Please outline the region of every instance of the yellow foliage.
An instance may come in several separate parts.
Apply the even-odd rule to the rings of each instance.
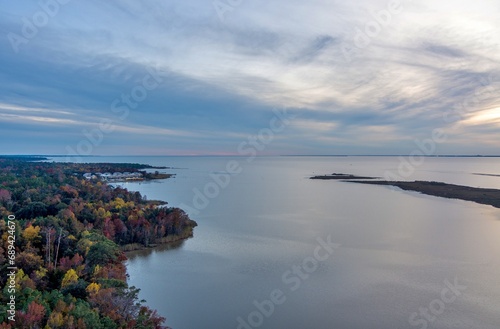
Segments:
[[[25,272],[21,269],[16,273],[15,278],[15,286],[16,290],[20,291],[21,290],[20,281],[23,276],[25,276],[24,273]]]
[[[33,289],[37,288],[33,280],[27,275],[25,273],[22,269],[19,269],[17,273],[15,275],[15,286],[16,290],[21,291],[25,288],[29,288]]]
[[[97,283],[92,283],[87,286],[86,291],[90,294],[97,294],[95,293],[99,292],[101,285]]]
[[[117,197],[114,201],[115,208],[119,209],[123,208],[126,204],[125,201],[121,198]]]
[[[40,267],[40,269],[39,270],[35,270],[34,272],[37,279],[41,279],[41,278],[45,277],[46,273],[47,275],[48,270],[46,268]]]
[[[94,215],[102,219],[107,218],[112,216],[110,211],[106,211],[104,208],[100,207],[97,211],[94,211]]]
[[[101,267],[98,263],[94,268],[93,275],[94,277],[99,274],[99,273],[101,269]]]
[[[64,323],[63,316],[60,312],[55,311],[53,312],[52,312],[48,320],[47,325],[53,328],[57,328],[61,327]]]
[[[35,239],[39,237],[40,228],[39,226],[35,226],[29,225],[23,232],[22,234],[23,238],[24,238],[29,241],[33,241]]]
[[[79,277],[74,269],[69,269],[64,276],[62,281],[61,286],[62,288],[67,286],[73,283],[75,283],[77,282]]]
[[[105,216],[106,210],[103,208],[101,207],[97,209],[96,214],[99,218],[104,218]]]

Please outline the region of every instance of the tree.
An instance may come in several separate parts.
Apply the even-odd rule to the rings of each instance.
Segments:
[[[0,248],[0,264],[4,264],[6,260],[4,254],[5,256],[5,251],[2,247],[1,245]]]
[[[97,242],[91,246],[87,255],[87,262],[90,268],[92,268],[97,265],[105,265],[111,262],[115,262],[118,258],[121,252],[118,246],[113,242],[105,238],[104,240]]]
[[[56,251],[54,262],[55,267],[57,270],[57,262],[58,260],[59,250],[61,242],[61,238],[63,234],[62,235],[62,230],[60,227],[59,232],[58,241]]]
[[[17,255],[16,262],[17,266],[22,269],[26,274],[31,275],[32,272],[40,269],[40,268],[43,264],[43,260],[41,256],[27,250],[21,252]]]
[[[36,286],[33,280],[27,275],[25,273],[23,269],[19,269],[15,276],[16,285],[16,289],[19,290],[24,290],[25,288],[36,289]]]
[[[47,324],[50,328],[60,328],[63,326],[64,322],[63,314],[61,312],[55,311],[50,314]]]
[[[44,203],[40,202],[31,202],[26,206],[22,207],[19,211],[16,212],[16,217],[19,219],[32,219],[38,217],[43,217],[47,215],[47,207]]]
[[[29,241],[30,242],[36,242],[34,241],[40,239],[40,227],[38,226],[32,226],[30,223],[24,230],[22,234],[23,238]]]
[[[52,258],[51,257],[51,253],[53,245],[53,237],[55,233],[55,230],[51,227],[46,227],[45,230],[46,241],[45,252],[45,260],[49,268],[51,267]]]
[[[77,282],[69,284],[60,291],[65,295],[69,294],[74,297],[78,299],[86,300],[88,296],[88,294],[86,290],[87,286],[87,284],[85,280],[79,279]]]
[[[12,196],[11,192],[5,189],[0,189],[0,203],[6,203],[11,201],[12,200]]]
[[[75,270],[73,269],[69,269],[64,276],[62,281],[61,286],[63,288],[69,285],[77,282],[79,278]]]
[[[100,290],[101,286],[100,284],[93,282],[87,286],[86,290],[89,295],[91,295],[95,294]]]
[[[78,274],[79,268],[83,263],[84,258],[77,253],[71,258],[67,257],[65,257],[61,258],[59,262],[59,266],[58,268],[63,271],[66,272],[71,268],[75,269]]]
[[[140,329],[161,329],[166,328],[162,324],[167,320],[163,317],[159,316],[156,310],[152,310],[147,307],[142,306],[137,317],[135,328]]]
[[[36,329],[41,328],[42,322],[46,312],[46,310],[44,306],[33,301],[28,305],[27,311],[18,311],[16,315],[18,323],[21,328],[31,328]]]
[[[114,203],[115,208],[119,210],[120,209],[124,207],[125,205],[125,203],[123,199],[118,197],[114,200],[113,204]]]
[[[99,318],[99,315],[96,310],[91,309],[89,304],[83,300],[79,299],[76,303],[74,309],[70,313],[71,315],[80,320],[82,320],[86,328],[98,329],[103,328],[103,326]],[[107,328],[113,328],[112,326]]]
[[[104,221],[102,229],[103,231],[104,236],[111,240],[114,240],[116,229],[115,231],[115,226],[113,220],[112,222],[111,218],[106,218]]]

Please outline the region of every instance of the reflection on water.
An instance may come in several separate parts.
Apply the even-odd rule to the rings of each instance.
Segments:
[[[145,257],[150,255],[154,253],[160,253],[168,250],[172,250],[180,248],[186,242],[184,241],[176,241],[176,242],[161,244],[152,248],[148,248],[139,250],[137,250],[126,252],[126,255],[129,260],[132,260],[138,257]]]
[[[281,157],[258,159],[251,164],[239,158],[244,172],[231,178],[231,183],[198,214],[189,214],[199,223],[193,238],[170,250],[148,250],[128,259],[130,283],[142,289],[141,297],[166,317],[168,325],[176,329],[216,328],[262,328],[313,329],[420,328],[425,324],[432,328],[471,328],[500,329],[500,287],[497,282],[500,268],[500,209],[458,200],[443,199],[411,192],[395,191],[387,187],[307,179],[312,175],[336,172],[381,177],[388,170],[397,170],[399,158],[381,157]],[[147,195],[149,199],[165,199],[173,206],[193,204],[193,189],[201,189],[211,181],[210,173],[224,170],[228,158],[164,157],[115,159],[116,161],[141,162],[189,169],[171,171],[177,177],[158,183],[126,183],[122,185]],[[477,173],[499,174],[500,158],[428,158],[408,180],[432,180],[471,186],[500,188],[500,177],[473,175]],[[293,278],[302,277],[294,270],[314,254],[318,238],[328,238],[341,245],[330,258],[324,261],[305,279],[300,279],[300,288],[291,291]],[[468,288],[457,298],[431,317],[432,321],[417,312],[421,309],[439,306],[445,283],[455,281]],[[269,317],[255,305],[266,305],[274,290],[280,290],[287,300],[275,305]],[[238,325],[240,317],[246,324]]]

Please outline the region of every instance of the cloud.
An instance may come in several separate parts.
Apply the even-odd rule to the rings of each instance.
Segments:
[[[252,134],[266,126],[273,108],[289,107],[299,115],[297,121],[279,138],[284,152],[290,152],[290,144],[312,153],[324,153],[330,144],[342,143],[347,150],[350,144],[359,152],[366,153],[376,150],[385,154],[411,147],[410,139],[428,135],[435,128],[449,129],[453,141],[472,128],[478,139],[483,128],[485,140],[491,138],[496,125],[485,126],[500,106],[499,93],[480,93],[489,87],[497,89],[500,76],[499,27],[496,20],[500,9],[496,1],[402,1],[401,14],[391,14],[388,21],[381,22],[380,14],[388,11],[388,1],[364,0],[354,3],[327,0],[301,1],[296,0],[266,2],[262,0],[244,1],[226,13],[223,23],[210,1],[150,1],[141,5],[132,0],[106,1],[89,0],[84,3],[69,3],[26,44],[21,45],[19,54],[12,52],[7,37],[2,40],[1,66],[0,121],[24,131],[30,136],[30,125],[59,126],[58,133],[77,143],[79,132],[97,124],[103,118],[116,121],[118,116],[109,109],[113,101],[132,90],[151,69],[157,70],[164,81],[123,121],[109,141],[130,140],[125,134],[151,144],[150,136],[157,135],[173,144],[168,150],[183,150],[231,153],[246,134]],[[41,8],[34,2],[14,3],[6,5],[0,15],[0,30],[4,36],[11,32],[22,33],[22,17],[30,17]],[[483,96],[456,122],[450,123],[443,120],[443,113],[459,107],[479,93]],[[380,25],[380,31],[367,39],[367,26]],[[359,48],[360,33],[365,35],[368,45]],[[370,141],[364,150],[354,140]],[[463,139],[464,148],[474,149],[475,145]],[[22,141],[17,148],[27,147]],[[38,136],[32,142],[44,140]]]

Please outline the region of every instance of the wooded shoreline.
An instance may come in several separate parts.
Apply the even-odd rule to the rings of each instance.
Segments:
[[[167,243],[183,240],[193,236],[193,230],[197,225],[182,209],[166,207],[167,202],[148,200],[138,192],[131,192],[119,186],[113,187],[107,181],[84,174],[99,172],[123,172],[132,173],[142,169],[155,169],[151,166],[136,164],[86,164],[45,162],[39,157],[0,157],[0,271],[6,273],[8,264],[16,267],[15,284],[11,290],[6,276],[0,276],[0,327],[8,329],[16,327],[35,328],[99,328],[106,329],[129,328],[165,329],[165,318],[146,306],[138,297],[139,289],[128,286],[124,250],[146,249]],[[7,317],[7,301],[16,299],[12,317]],[[148,179],[163,179],[171,176],[160,172],[151,174]],[[13,263],[7,262],[14,252],[15,256]]]

